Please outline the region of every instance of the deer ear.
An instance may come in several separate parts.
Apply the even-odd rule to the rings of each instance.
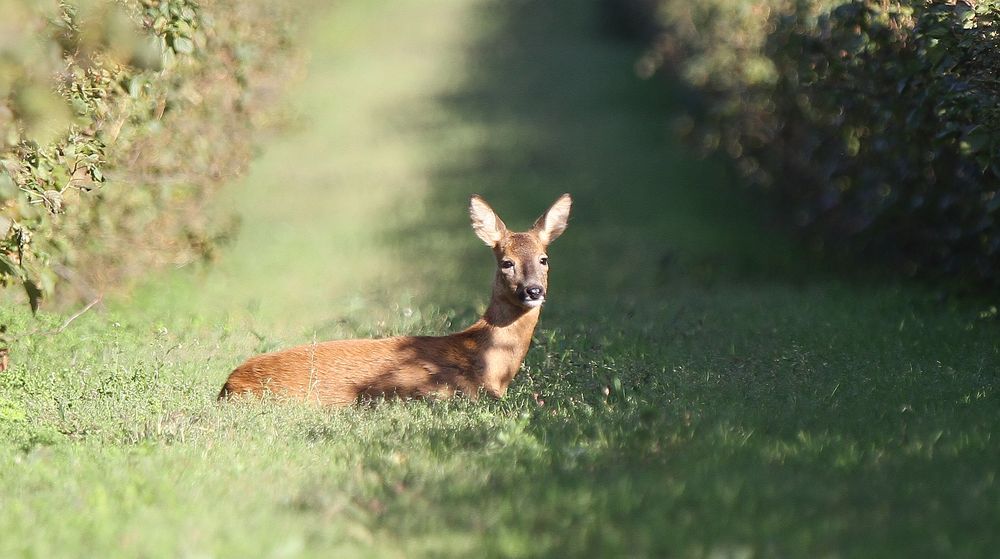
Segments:
[[[561,235],[566,228],[570,212],[572,201],[568,193],[557,199],[547,212],[537,219],[532,230],[537,234],[542,243],[547,245]]]
[[[477,236],[488,246],[493,247],[497,245],[507,232],[506,226],[484,199],[477,195],[473,195],[470,201],[470,206],[469,210],[472,223],[472,227]]]

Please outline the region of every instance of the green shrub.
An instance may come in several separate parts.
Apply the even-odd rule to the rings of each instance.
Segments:
[[[721,149],[734,158],[743,174],[775,194],[786,205],[789,221],[805,230],[828,249],[861,252],[889,262],[911,274],[952,277],[977,286],[1000,286],[1000,39],[1000,1],[967,3],[803,0],[710,0],[703,2],[660,0],[655,15],[663,32],[638,67],[647,75],[665,63],[702,94],[693,134],[706,149]]]
[[[296,69],[290,10],[264,0],[79,0],[41,5],[33,0],[0,0],[4,17],[0,25],[0,285],[22,285],[33,308],[64,279],[84,292],[118,282],[151,265],[186,262],[210,252],[213,239],[227,232],[227,227],[207,223],[199,209],[216,185],[242,171],[251,157],[254,134],[274,116],[275,97]]]

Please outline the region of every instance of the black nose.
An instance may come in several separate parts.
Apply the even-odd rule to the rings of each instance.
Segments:
[[[543,294],[542,288],[537,286],[533,286],[525,289],[525,291],[529,298],[533,300],[537,300],[541,298]]]

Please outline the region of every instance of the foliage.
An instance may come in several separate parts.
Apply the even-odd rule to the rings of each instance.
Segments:
[[[207,0],[81,0],[49,5],[26,0],[1,0],[4,30],[0,38],[0,284],[22,284],[33,308],[64,278],[85,292],[118,281],[150,265],[168,262],[181,263],[210,252],[213,238],[226,232],[226,226],[209,226],[198,209],[219,182],[243,170],[252,154],[253,131],[266,123],[277,91],[293,70],[289,11],[263,1]]]
[[[834,250],[859,250],[886,260],[913,274],[954,277],[969,284],[1000,286],[1000,85],[995,78],[1000,70],[1000,3],[990,0],[971,3],[798,0],[680,2],[661,0],[656,15],[664,29],[654,48],[638,64],[646,75],[670,60],[686,82],[704,94],[696,122],[680,122],[684,130],[693,130],[704,148],[723,150],[737,160],[742,173],[777,194],[787,204],[789,221],[812,233],[816,242]]]

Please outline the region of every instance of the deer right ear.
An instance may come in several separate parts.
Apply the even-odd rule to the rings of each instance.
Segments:
[[[479,195],[473,195],[470,201],[470,215],[473,229],[476,234],[487,246],[495,247],[507,232],[506,226],[489,205]]]
[[[563,195],[534,223],[533,230],[537,234],[542,243],[547,245],[553,241],[562,234],[567,225],[572,202],[570,195],[568,193]]]

